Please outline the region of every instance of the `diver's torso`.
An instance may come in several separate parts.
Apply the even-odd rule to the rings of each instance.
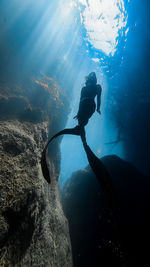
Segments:
[[[94,100],[94,99],[97,94],[97,85],[88,85],[84,87],[83,86],[81,93],[81,100],[89,98],[89,99]]]

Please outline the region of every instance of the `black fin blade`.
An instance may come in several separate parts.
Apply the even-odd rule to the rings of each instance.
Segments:
[[[47,143],[42,153],[41,162],[41,166],[43,175],[46,181],[49,183],[51,182],[51,180],[49,172],[47,165],[46,158],[46,150],[50,142],[57,137],[61,135],[67,134],[76,135],[80,135],[80,128],[79,126],[75,126],[77,127],[65,129],[59,132],[52,137]]]

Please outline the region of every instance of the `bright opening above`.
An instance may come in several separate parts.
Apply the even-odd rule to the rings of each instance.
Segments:
[[[102,51],[107,55],[114,55],[116,51],[119,37],[125,30],[127,23],[127,13],[125,9],[124,2],[123,0],[78,0],[81,19],[81,22],[84,26],[86,31],[86,38],[89,43],[95,48]]]

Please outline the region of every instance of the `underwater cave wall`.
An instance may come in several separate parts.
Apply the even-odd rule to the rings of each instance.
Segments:
[[[0,89],[0,186],[0,266],[9,266],[72,266],[72,260],[71,247],[67,220],[62,210],[59,194],[59,188],[57,178],[59,171],[59,161],[60,157],[59,146],[60,139],[48,152],[48,159],[51,163],[52,179],[50,186],[44,179],[41,172],[40,161],[41,153],[48,138],[56,132],[64,127],[68,112],[69,105],[66,97],[60,90],[55,82],[49,77],[44,76],[40,79],[34,79],[26,81],[25,85],[17,84],[9,84],[9,82],[1,82]]]

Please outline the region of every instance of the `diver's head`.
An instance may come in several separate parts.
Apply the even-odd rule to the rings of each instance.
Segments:
[[[85,81],[86,85],[93,85],[97,83],[97,80],[95,72],[91,72],[88,76],[86,76],[85,80],[86,78],[86,83]]]

